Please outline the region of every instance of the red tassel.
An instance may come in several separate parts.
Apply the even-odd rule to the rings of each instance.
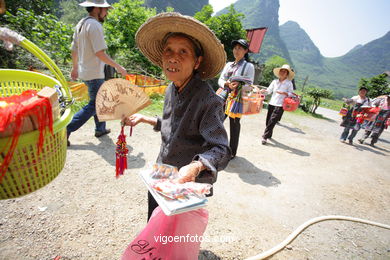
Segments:
[[[124,172],[127,168],[127,159],[128,151],[126,143],[126,136],[124,133],[124,126],[122,126],[120,135],[118,136],[118,140],[116,144],[116,178],[118,178],[121,174],[122,176]],[[132,133],[132,128],[131,126],[130,133],[130,137]]]
[[[29,100],[37,95],[37,91],[33,90],[27,90],[21,94],[8,97],[0,97],[3,106],[0,107],[0,131],[4,131],[13,121],[15,124],[15,130],[11,138],[9,138],[7,144],[0,153],[6,154],[2,163],[0,165],[0,184],[5,175],[10,164],[20,136],[21,134],[23,120],[29,116],[35,115],[37,118],[39,134],[37,145],[38,147],[38,153],[40,153],[42,149],[44,141],[44,137],[48,127],[51,134],[53,134],[53,127],[52,108],[48,98],[38,99],[26,105],[22,105],[22,102]],[[6,153],[5,153],[5,149],[10,143],[10,145]]]

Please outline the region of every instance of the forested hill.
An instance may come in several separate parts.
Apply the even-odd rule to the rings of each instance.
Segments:
[[[175,11],[179,12],[186,15],[191,15],[192,17],[195,13],[200,11],[204,5],[206,5],[210,2],[207,0],[193,0],[189,1],[177,0],[145,0],[145,5],[152,8],[155,7],[157,11],[158,12],[165,11],[167,6],[173,7]]]
[[[167,7],[173,7],[175,11],[180,12],[180,13],[192,16],[197,12],[201,10],[203,6],[208,4],[210,2],[207,0],[193,0],[189,1],[177,0],[144,0],[145,6],[149,7],[150,8],[156,8],[157,12],[161,12],[166,10]],[[68,1],[66,0],[55,0],[56,5],[57,7],[59,6],[59,2],[64,1]],[[120,0],[107,0],[110,4],[118,2]],[[79,2],[84,2],[81,0],[76,0]]]
[[[363,77],[371,77],[380,74],[389,69],[390,61],[390,32],[378,39],[370,42],[365,45],[360,45],[355,47],[345,55],[335,58],[329,58],[323,57],[318,49],[307,34],[297,23],[290,21],[280,26],[280,34],[282,39],[286,44],[295,67],[298,73],[303,77],[309,76],[309,82],[324,88],[332,89],[337,97],[352,95],[356,91],[356,87],[359,81]]]
[[[254,56],[256,60],[262,63],[274,55],[280,56],[292,63],[296,70],[298,83],[303,81],[306,76],[309,76],[309,84],[315,85],[322,88],[327,88],[333,90],[336,97],[347,96],[355,93],[357,84],[361,78],[368,78],[380,74],[389,69],[390,63],[390,32],[378,39],[368,43],[363,46],[359,45],[355,47],[343,56],[335,58],[327,58],[322,56],[319,50],[312,41],[307,33],[295,22],[290,21],[279,27],[279,0],[239,0],[233,4],[235,9],[245,15],[243,22],[244,28],[265,27],[269,28],[262,46],[261,54]],[[217,13],[217,15],[227,12],[226,8]],[[337,38],[334,43],[337,44]]]
[[[279,0],[239,0],[234,3],[234,8],[239,12],[243,13],[245,16],[243,23],[244,28],[248,29],[250,28],[267,27],[268,29],[259,55],[255,55],[255,59],[261,63],[266,61],[266,59],[274,55],[277,55],[291,61],[289,53],[284,42],[281,40],[279,30]],[[228,12],[228,7],[215,14],[218,15]]]

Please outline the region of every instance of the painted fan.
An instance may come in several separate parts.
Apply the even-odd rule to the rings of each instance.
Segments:
[[[117,120],[121,120],[141,110],[152,103],[151,102],[147,94],[143,92],[140,88],[130,83],[128,80],[118,78],[106,81],[100,88],[96,97],[96,111],[99,121]],[[120,134],[116,143],[116,176],[117,178],[122,175],[127,168],[127,157],[128,151],[126,141],[126,136],[124,133],[124,126],[122,123]],[[130,137],[132,134],[132,128],[130,128]]]
[[[151,104],[151,102],[147,94],[143,92],[140,88],[132,84],[128,80],[117,78],[106,81],[100,88],[97,94],[96,99],[96,111],[99,121],[120,120],[135,113],[136,113]]]

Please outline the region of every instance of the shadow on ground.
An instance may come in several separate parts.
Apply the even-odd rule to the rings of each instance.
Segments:
[[[211,251],[207,250],[201,250],[199,253],[198,260],[221,260],[222,258],[216,255]]]
[[[267,187],[276,186],[281,184],[280,180],[274,177],[271,172],[264,171],[258,168],[248,160],[242,157],[236,157],[230,161],[228,165],[225,169],[226,172],[237,173],[242,180],[247,183],[254,185],[261,185]]]
[[[354,144],[355,149],[359,150],[360,151],[369,151],[379,155],[385,156],[389,155],[384,153],[390,153],[390,151],[386,149],[379,147],[376,144],[374,147],[367,145],[369,144],[364,144],[360,145]]]
[[[299,149],[288,146],[279,142],[274,139],[269,139],[272,141],[267,143],[267,146],[276,147],[290,152],[297,155],[302,156],[310,156],[310,153],[304,151]]]
[[[86,142],[85,144],[76,145],[72,145],[67,148],[73,150],[89,150],[94,152],[99,155],[108,163],[113,166],[117,165],[116,164],[116,154],[115,156],[116,145],[112,139],[108,136],[103,137],[99,138],[100,143],[96,145],[96,144],[90,142]],[[127,163],[128,169],[139,169],[145,166],[145,161],[143,152],[136,155],[132,154],[133,148],[127,144],[128,151],[129,150],[127,158]]]
[[[301,134],[306,134],[305,132],[300,129],[296,127],[291,127],[285,124],[280,123],[276,126],[278,126],[288,129],[289,131]]]

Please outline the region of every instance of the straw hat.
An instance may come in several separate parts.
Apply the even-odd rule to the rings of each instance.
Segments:
[[[279,73],[281,69],[284,69],[289,71],[288,78],[290,80],[292,80],[294,78],[295,74],[296,73],[292,71],[292,70],[288,64],[284,64],[283,66],[278,68],[274,68],[273,71],[274,75],[279,78]]]
[[[183,33],[188,35],[199,41],[203,50],[203,59],[198,69],[199,72],[202,79],[207,79],[215,77],[223,68],[226,62],[226,55],[223,46],[212,31],[205,25],[192,17],[173,12],[166,13],[161,13],[147,20],[138,30],[135,37],[137,45],[140,50],[151,62],[160,67],[162,67],[163,38],[169,33]]]
[[[80,6],[87,7],[108,7],[112,8],[110,4],[105,0],[88,0],[86,1],[85,1],[79,4]]]

